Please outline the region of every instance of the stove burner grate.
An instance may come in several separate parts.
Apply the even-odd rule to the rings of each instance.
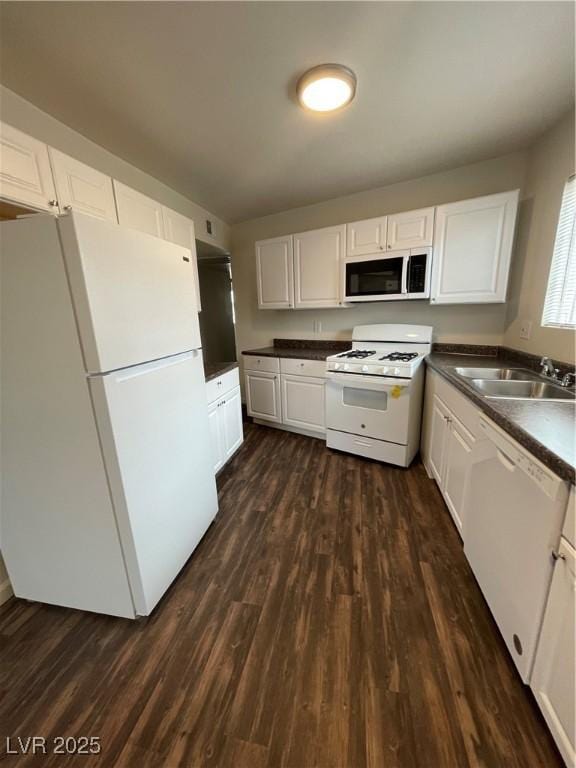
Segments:
[[[371,356],[376,354],[375,350],[352,350],[348,351],[337,356],[340,358],[357,359],[363,359]]]
[[[387,360],[393,362],[395,361],[400,362],[408,362],[417,357],[418,357],[418,353],[402,352],[392,352],[378,359],[383,360]]]

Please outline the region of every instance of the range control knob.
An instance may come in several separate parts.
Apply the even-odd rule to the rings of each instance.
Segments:
[[[349,370],[350,366],[348,364],[344,364],[344,370]]]
[[[394,370],[394,374],[396,375],[400,375],[401,371],[399,367],[395,367]]]
[[[368,369],[369,371],[368,365],[362,365],[362,371],[364,372],[368,372]]]
[[[333,363],[332,367],[333,367],[334,370],[338,370],[340,367],[340,363]]]

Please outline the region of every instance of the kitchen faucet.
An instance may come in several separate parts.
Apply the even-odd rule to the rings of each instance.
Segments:
[[[559,369],[555,368],[551,358],[545,356],[541,358],[540,365],[542,369],[542,375],[543,375],[554,380],[558,380]]]

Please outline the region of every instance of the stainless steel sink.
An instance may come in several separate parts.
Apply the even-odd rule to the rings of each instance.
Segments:
[[[515,380],[528,381],[539,380],[539,375],[533,371],[526,369],[498,368],[494,367],[478,368],[457,367],[453,369],[457,374],[465,378],[475,379],[498,380]]]
[[[576,395],[574,391],[549,382],[537,381],[503,380],[471,379],[471,383],[473,387],[487,398],[504,399],[543,400],[564,400],[571,401],[575,399]]]

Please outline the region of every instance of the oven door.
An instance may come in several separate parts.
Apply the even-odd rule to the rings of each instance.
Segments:
[[[408,298],[407,293],[407,273],[410,251],[396,251],[386,255],[378,254],[371,256],[348,257],[343,261],[344,274],[345,300],[353,302],[395,300]]]
[[[410,397],[413,384],[411,379],[392,378],[327,372],[326,393],[326,424],[327,428],[358,435],[362,435],[403,445],[407,445],[409,427]]]

